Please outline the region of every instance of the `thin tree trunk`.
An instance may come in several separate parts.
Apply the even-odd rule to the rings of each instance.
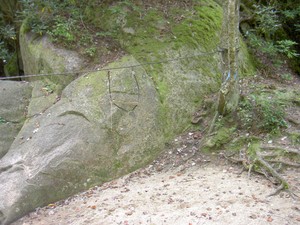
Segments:
[[[225,115],[233,112],[237,109],[239,98],[238,75],[238,59],[239,37],[239,28],[238,30],[239,22],[239,0],[225,0],[223,7],[223,21],[221,46],[223,50],[222,58],[223,62],[222,70],[223,76],[223,81],[222,86],[220,90],[218,110],[218,114]]]

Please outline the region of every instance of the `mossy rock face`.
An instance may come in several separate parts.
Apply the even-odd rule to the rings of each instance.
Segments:
[[[125,2],[116,2],[107,6],[103,7],[98,11],[87,8],[85,14],[94,25],[102,30],[101,35],[113,37],[125,50],[133,56],[141,63],[165,61],[176,58],[182,59],[160,64],[153,64],[144,66],[148,74],[154,82],[159,95],[162,106],[160,110],[162,120],[166,121],[165,132],[166,137],[171,137],[176,133],[180,132],[188,126],[189,119],[191,115],[201,103],[205,95],[213,92],[217,92],[221,83],[221,54],[218,47],[220,42],[222,19],[222,6],[215,1],[211,0],[204,0],[202,1],[193,1],[192,8],[181,7],[181,8],[167,4],[168,13],[164,12],[158,4],[148,8],[141,3],[131,1]],[[242,76],[255,74],[254,69],[251,62],[251,58],[247,51],[246,47],[241,39],[241,48],[239,60],[240,64],[240,75]]]
[[[34,84],[33,95],[37,100],[33,99],[29,107],[29,112],[32,117],[28,119],[6,155],[0,163],[0,189],[11,195],[1,197],[0,202],[0,221],[6,224],[21,216],[37,207],[65,198],[79,191],[115,178],[144,166],[155,158],[163,148],[165,143],[190,125],[191,115],[200,107],[205,95],[218,91],[221,81],[221,56],[217,50],[220,34],[222,14],[221,7],[212,0],[196,1],[195,9],[191,11],[179,8],[171,8],[172,17],[166,18],[163,13],[150,8],[141,20],[138,11],[132,11],[128,6],[121,14],[115,13],[120,5],[114,4],[109,8],[94,10],[94,26],[99,22],[102,32],[113,36],[129,54],[110,64],[108,68],[127,67],[116,70],[96,71],[73,80],[59,77],[50,77]],[[61,55],[56,49],[49,46],[46,38],[34,39],[33,35],[21,33],[22,56],[26,73],[44,73],[72,71],[80,67],[80,60],[76,61],[71,55]],[[214,146],[225,144],[233,131],[221,130],[213,141]],[[46,96],[40,91],[44,88],[47,93],[45,105],[38,103]],[[54,101],[54,94],[61,94],[60,101]],[[76,64],[68,64],[68,57]],[[144,66],[129,67],[140,63]],[[157,61],[165,61],[162,63],[152,63]],[[66,65],[75,65],[71,69]],[[179,22],[177,16],[182,15]]]
[[[153,160],[164,146],[164,139],[161,131],[164,124],[159,119],[159,108],[160,104],[157,93],[151,80],[142,67],[132,69],[126,69],[111,71],[109,75],[105,72],[95,72],[82,77],[74,81],[63,91],[61,100],[41,114],[36,115],[26,122],[8,152],[2,159],[0,163],[0,189],[6,194],[9,190],[10,195],[1,196],[0,212],[4,215],[1,222],[8,223],[38,206],[42,206],[61,199],[92,186],[115,178],[140,168]],[[117,67],[138,64],[132,57],[125,57],[109,66]]]
[[[220,148],[222,146],[226,144],[231,140],[232,140],[233,133],[235,129],[236,128],[232,128],[222,127],[216,131],[216,134],[206,140],[206,142],[203,147],[204,152],[205,151],[212,150],[216,150]]]
[[[64,87],[72,81],[77,76],[74,74],[68,74],[64,77],[63,74],[73,72],[80,70],[83,65],[83,61],[76,52],[58,48],[53,45],[47,36],[38,36],[37,34],[27,33],[25,32],[22,26],[20,33],[20,46],[23,63],[23,68],[25,75],[38,74],[51,74],[60,73],[60,76],[50,76],[27,78],[31,81],[36,80],[42,80],[47,83],[52,83],[57,86],[56,92],[60,93]]]

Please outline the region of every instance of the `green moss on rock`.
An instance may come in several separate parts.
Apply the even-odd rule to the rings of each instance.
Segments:
[[[46,36],[41,37],[36,35],[32,33],[27,33],[26,26],[26,20],[20,30],[20,46],[24,69],[24,74],[59,74],[59,75],[35,77],[33,78],[29,78],[30,81],[37,80],[42,80],[46,83],[50,84],[54,84],[56,87],[55,93],[60,93],[64,87],[72,81],[76,77],[76,73],[72,74],[69,73],[80,69],[82,66],[82,61],[76,53],[71,51],[56,48]],[[67,76],[63,76],[65,72]]]
[[[235,128],[231,128],[223,127],[216,131],[216,134],[209,138],[206,142],[203,147],[204,151],[213,150],[217,150],[222,146],[226,144],[233,139],[233,134],[235,130]]]
[[[199,48],[201,45],[204,49],[209,50],[216,48],[219,41],[219,35],[221,26],[222,16],[222,8],[218,4],[210,0],[206,0],[198,4],[190,14],[186,15],[187,18],[177,25],[176,24],[172,30],[175,36],[175,44],[178,49],[188,46],[195,48]]]

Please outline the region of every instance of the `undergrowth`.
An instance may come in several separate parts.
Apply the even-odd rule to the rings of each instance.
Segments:
[[[288,127],[285,119],[284,104],[279,102],[278,99],[275,99],[266,95],[253,95],[253,94],[249,96],[243,96],[240,101],[238,111],[240,122],[240,126],[242,129],[246,129],[255,133],[265,133],[263,132],[271,133],[275,133],[280,131],[280,129]]]

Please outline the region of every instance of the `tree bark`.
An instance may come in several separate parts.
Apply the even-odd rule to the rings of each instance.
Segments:
[[[223,49],[222,58],[222,64],[223,82],[220,91],[218,109],[218,113],[221,115],[225,115],[233,112],[237,109],[239,98],[238,73],[238,59],[239,37],[239,0],[225,0],[223,7],[223,22],[222,29],[221,48]]]

